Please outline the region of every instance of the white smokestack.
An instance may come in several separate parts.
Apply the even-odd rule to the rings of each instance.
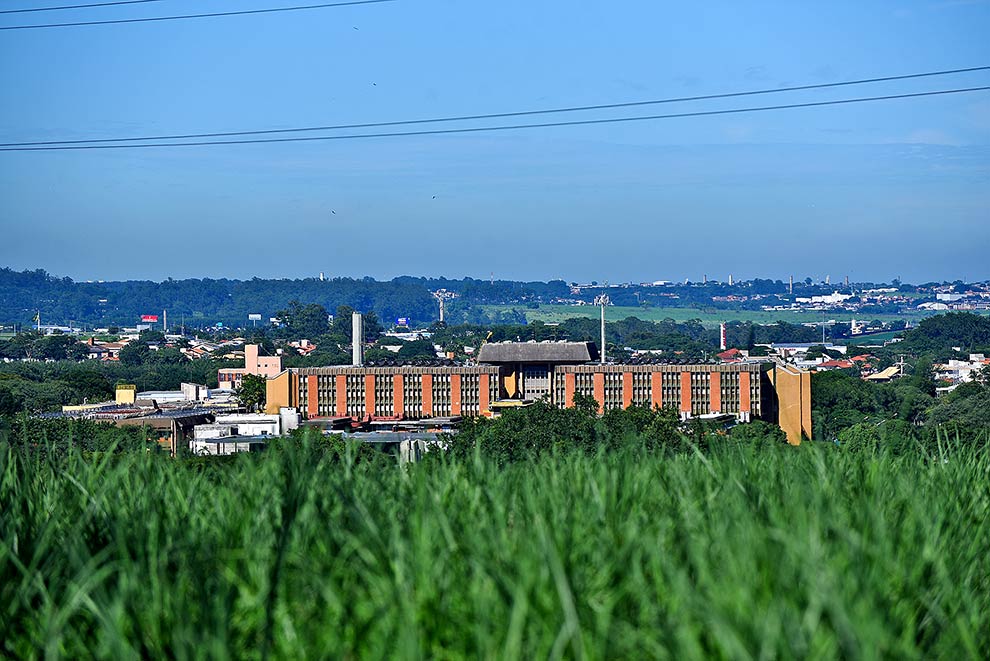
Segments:
[[[352,366],[358,367],[363,365],[363,352],[364,348],[363,341],[363,318],[362,314],[358,312],[354,312],[352,316]]]

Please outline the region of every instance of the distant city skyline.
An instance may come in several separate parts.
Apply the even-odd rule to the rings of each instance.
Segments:
[[[285,279],[293,280],[316,279],[326,279],[343,278],[357,280],[368,277],[381,281],[389,281],[401,277],[409,277],[440,280],[444,279],[458,281],[467,278],[484,281],[494,277],[494,281],[531,282],[563,281],[568,284],[606,286],[641,285],[657,283],[682,284],[686,281],[692,284],[704,283],[707,275],[707,282],[727,284],[730,275],[734,285],[759,279],[788,283],[790,275],[707,274],[695,277],[684,275],[676,277],[647,277],[627,279],[603,278],[594,277],[585,279],[562,276],[543,278],[525,278],[495,273],[495,275],[402,273],[385,277],[376,277],[370,274],[353,274],[321,272],[308,274],[262,276],[257,274],[245,276],[219,275],[204,275],[152,277],[106,278],[77,277],[71,274],[55,272],[39,266],[22,269],[0,264],[0,268],[12,268],[18,271],[41,269],[56,278],[70,277],[76,283],[93,283],[135,281],[163,282],[171,278],[176,280],[191,279],[223,279],[244,281],[256,278],[272,280]],[[890,284],[897,280],[903,284],[920,285],[932,282],[949,283],[960,281],[968,284],[990,282],[990,274],[985,274],[981,277],[925,278],[914,280],[893,275],[885,278],[868,279],[849,277],[849,285],[869,283],[876,284]],[[846,276],[831,274],[800,274],[794,273],[794,285],[804,284],[809,277],[814,285],[844,286]],[[831,281],[825,282],[827,276]]]
[[[324,272],[387,279],[402,274],[530,280],[648,280],[735,274],[738,278],[824,277],[871,281],[983,280],[990,276],[990,92],[759,113],[505,132],[303,143],[67,152],[0,152],[0,263],[19,270],[39,268],[78,280],[300,277]],[[990,2],[978,0],[808,4],[775,2],[690,4],[526,2],[507,0],[496,6],[426,0],[200,20],[5,32],[0,45],[0,142],[82,139],[359,123],[623,102],[781,87],[990,64]],[[913,81],[664,106],[662,112],[689,112],[989,85],[990,71]],[[59,21],[122,18],[203,11],[201,2],[179,1],[56,13]],[[652,107],[562,116],[577,119],[657,114]],[[0,17],[0,26],[48,21],[26,15]]]

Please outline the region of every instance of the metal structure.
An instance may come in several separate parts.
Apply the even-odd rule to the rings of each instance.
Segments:
[[[439,304],[439,322],[445,322],[445,300],[456,298],[457,296],[456,292],[451,292],[445,289],[442,289],[432,292],[432,294]]]

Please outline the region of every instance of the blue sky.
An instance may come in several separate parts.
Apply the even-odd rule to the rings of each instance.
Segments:
[[[0,266],[39,268],[78,279],[217,277],[394,276],[399,274],[614,281],[720,277],[843,277],[860,280],[990,279],[990,92],[767,113],[494,133],[269,145],[79,152],[0,153]],[[402,0],[387,4],[254,16],[81,28],[0,32],[0,136],[3,142],[269,128],[400,119],[629,101],[764,88],[990,64],[990,1],[775,3],[711,3]],[[662,107],[662,113],[988,85],[990,72],[917,81]],[[117,18],[303,4],[294,0],[173,0],[141,6],[3,16],[0,25]],[[51,6],[57,1],[11,0],[10,7]],[[656,113],[649,108],[593,114],[598,117]]]

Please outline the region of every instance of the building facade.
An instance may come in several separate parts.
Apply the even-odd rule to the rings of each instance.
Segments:
[[[259,356],[259,346],[254,344],[245,344],[244,348],[245,364],[244,368],[225,368],[218,370],[218,389],[223,390],[234,390],[241,387],[244,374],[250,374],[267,378],[276,377],[282,370],[281,356]]]
[[[494,362],[472,366],[421,367],[417,366],[290,368],[267,382],[267,410],[274,413],[281,407],[296,407],[306,418],[345,417],[364,419],[411,419],[453,416],[491,415],[501,409],[544,398],[559,407],[573,407],[576,394],[596,400],[600,411],[637,405],[676,408],[683,418],[729,414],[744,422],[760,418],[780,425],[793,445],[811,436],[810,373],[777,363],[681,364],[606,364],[577,361],[581,350],[564,351],[558,346],[548,350],[535,343],[521,349],[517,346],[479,355]]]
[[[477,415],[491,415],[491,404],[499,398],[499,368],[494,366],[417,367],[413,366],[383,367],[342,367],[290,368],[267,382],[266,411],[276,411],[281,407],[295,407],[308,418],[333,417],[416,419],[420,418]]]

